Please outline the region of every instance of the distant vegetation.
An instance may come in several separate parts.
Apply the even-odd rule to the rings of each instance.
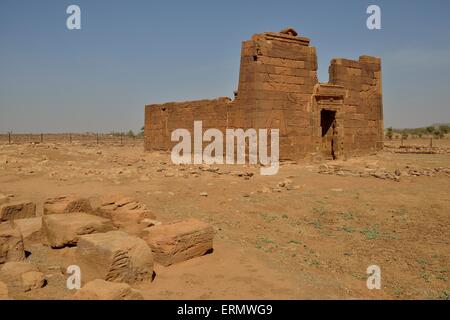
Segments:
[[[142,127],[139,133],[136,133],[132,130],[127,131],[129,132],[119,132],[113,131],[109,133],[110,135],[115,136],[119,136],[136,137],[143,137],[144,133],[144,127]]]
[[[385,130],[385,134],[387,139],[399,138],[403,137],[403,139],[414,138],[431,137],[439,139],[444,138],[446,134],[450,133],[450,124],[443,124],[441,125],[435,125],[426,127],[416,128],[397,129],[390,127]]]

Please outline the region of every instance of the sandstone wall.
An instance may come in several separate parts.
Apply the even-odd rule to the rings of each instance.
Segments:
[[[362,55],[358,61],[343,59],[333,59],[329,68],[330,80],[327,84],[318,84],[316,48],[309,45],[309,39],[284,33],[268,32],[254,35],[251,40],[242,42],[240,71],[237,95],[235,101],[225,98],[146,106],[145,125],[145,150],[170,150],[175,143],[171,142],[171,131],[182,127],[192,132],[194,120],[203,120],[203,129],[216,128],[225,133],[226,128],[280,129],[280,159],[300,159],[310,155],[319,155],[331,156],[329,144],[333,144],[333,157],[338,158],[347,155],[365,154],[381,149],[383,141],[383,126],[380,59]],[[335,128],[323,135],[321,124],[322,110],[331,111],[335,116]]]
[[[329,68],[330,82],[331,83],[343,86],[347,91],[344,101],[345,106],[344,115],[344,146],[347,154],[352,155],[359,154],[363,154],[381,149],[383,144],[383,124],[382,101],[381,70],[381,62],[379,58],[365,56],[361,56],[358,61],[343,59],[333,59]]]
[[[317,79],[317,66],[316,49],[309,46],[309,39],[276,33],[264,33],[253,36],[252,40],[242,42],[241,64],[238,95],[235,108],[229,116],[231,125],[258,128],[278,128],[280,132],[280,158],[285,159],[293,159],[298,158],[313,149],[311,110],[311,98]]]
[[[225,132],[227,125],[227,120],[228,108],[232,103],[229,98],[220,98],[213,100],[203,100],[184,102],[176,102],[152,105],[145,106],[144,150],[153,150],[168,151],[178,142],[171,142],[171,133],[176,129],[188,129],[193,137],[194,120],[203,120],[203,129],[216,128]]]

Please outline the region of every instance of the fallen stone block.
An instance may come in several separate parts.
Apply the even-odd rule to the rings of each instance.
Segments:
[[[111,282],[100,279],[96,279],[86,284],[74,294],[73,298],[76,300],[143,300],[143,296],[137,291],[131,288],[128,284],[124,283],[119,283]]]
[[[14,220],[12,224],[19,229],[22,235],[25,246],[33,241],[40,240],[42,236],[42,217],[31,218]]]
[[[44,203],[44,212],[43,210],[44,215],[57,214],[71,213],[76,212],[82,212],[89,213],[93,211],[89,199],[77,197],[72,195],[62,196],[47,199]]]
[[[18,219],[31,218],[36,216],[36,204],[32,202],[26,201],[16,201],[14,202],[8,202],[0,206],[0,222],[5,221]]]
[[[7,262],[1,267],[0,272],[0,279],[9,285],[7,286],[14,290],[18,290],[24,292],[41,288],[45,286],[45,278],[43,273],[39,271],[37,267],[29,263],[25,262]]]
[[[152,280],[153,276],[153,258],[151,250],[145,241],[141,239],[127,234],[121,231],[109,231],[111,232],[86,235],[80,236],[75,254],[76,260],[83,272],[83,279],[87,281],[97,279],[102,279],[107,281],[133,283]]]
[[[60,248],[66,246],[71,246],[76,245],[81,235],[105,232],[113,230],[114,228],[110,220],[100,217],[83,213],[69,213],[67,214],[59,214],[43,216],[42,226],[43,232],[46,236],[51,247],[56,248]]]
[[[214,231],[211,225],[195,219],[188,220],[166,225],[159,225],[144,229],[142,238],[148,243],[152,250],[155,261],[165,266],[167,266],[193,258],[201,256],[213,250],[213,241]]]
[[[100,207],[96,209],[97,214],[103,217],[111,219],[114,226],[132,235],[139,235],[146,226],[145,219],[154,219],[155,217],[153,213],[142,203],[132,197],[121,195],[107,195],[102,198]]]
[[[24,246],[22,235],[19,229],[8,222],[0,224],[0,264],[10,261],[21,261],[25,259],[25,255]]]

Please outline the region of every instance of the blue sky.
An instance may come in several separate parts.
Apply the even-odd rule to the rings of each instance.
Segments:
[[[311,44],[317,48],[319,67],[319,81],[328,81],[328,64],[333,57],[356,58],[363,53],[382,57],[385,126],[406,127],[422,126],[437,122],[450,122],[450,0],[418,1],[364,1],[360,0],[332,1],[279,1],[251,0],[231,1],[199,0],[169,1],[43,0],[39,1],[1,0],[0,5],[0,131],[31,132],[67,132],[137,130],[143,125],[144,104],[232,95],[237,86],[241,41],[249,39],[252,34],[267,31],[278,31],[290,25],[302,35],[311,38]],[[380,5],[382,12],[382,30],[371,31],[366,28],[366,7],[371,4]],[[74,3],[81,7],[82,30],[70,31],[66,28],[66,7]]]

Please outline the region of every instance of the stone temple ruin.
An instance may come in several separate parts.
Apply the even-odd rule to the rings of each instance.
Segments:
[[[253,35],[252,39],[242,43],[239,83],[234,101],[228,98],[147,105],[145,109],[145,149],[169,151],[177,142],[171,142],[171,132],[179,127],[193,131],[194,121],[203,120],[203,129],[216,128],[224,132],[228,128],[279,129],[280,139],[280,159],[293,160],[311,157],[316,158],[335,159],[372,153],[383,148],[383,123],[381,69],[381,58],[363,55],[357,60],[333,59],[329,67],[329,83],[318,83],[316,47],[310,46],[310,39],[298,36],[296,31],[290,28],[277,32],[267,32]]]

